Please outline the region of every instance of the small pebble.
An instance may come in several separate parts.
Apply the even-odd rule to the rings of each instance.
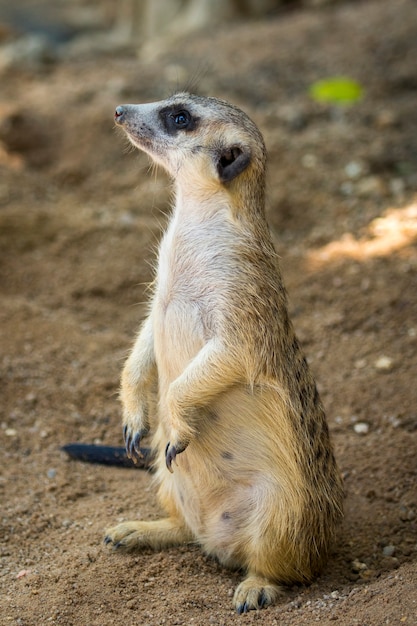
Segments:
[[[370,579],[375,577],[376,573],[375,570],[370,569],[366,569],[360,572],[360,576],[362,580],[370,580]]]
[[[51,479],[55,478],[57,473],[56,469],[52,468],[47,471],[47,476],[50,480]]]
[[[364,422],[358,422],[353,426],[354,432],[361,435],[365,435],[368,434],[369,430],[369,424]]]
[[[357,559],[356,559],[352,562],[351,566],[353,571],[358,572],[362,571],[367,569],[367,565],[363,562],[362,562]]]
[[[362,164],[361,163],[356,161],[352,161],[345,166],[345,171],[346,175],[350,178],[357,178],[362,174],[363,174],[364,169]]]
[[[385,546],[382,551],[384,556],[389,557],[390,557],[394,556],[395,552],[395,546],[391,545],[387,545],[389,546]]]
[[[374,365],[377,370],[380,371],[388,371],[392,370],[393,366],[393,359],[387,356],[381,356],[376,360]]]
[[[17,434],[17,430],[13,428],[6,428],[5,433],[6,436],[11,437],[15,437]]]
[[[355,368],[358,369],[363,369],[366,367],[367,363],[365,359],[357,359],[354,364]]]

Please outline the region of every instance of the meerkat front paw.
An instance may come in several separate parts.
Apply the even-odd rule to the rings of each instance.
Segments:
[[[148,427],[141,428],[138,430],[133,429],[129,425],[125,424],[123,428],[123,434],[126,450],[127,455],[132,461],[136,463],[138,459],[143,458],[143,454],[140,448],[140,443],[142,439],[149,431]]]
[[[180,411],[172,400],[169,409],[170,439],[165,450],[165,459],[168,470],[173,473],[172,463],[175,462],[176,456],[184,451],[196,434],[195,427],[198,417],[198,411],[195,407]]]
[[[140,441],[149,431],[149,416],[154,409],[155,399],[155,395],[153,391],[153,382],[149,377],[143,381],[137,380],[137,376],[130,357],[123,371],[121,384],[120,397],[123,407],[123,433],[127,454],[134,462],[143,456],[140,450]]]
[[[143,457],[140,447],[141,440],[149,431],[148,412],[147,403],[139,403],[136,401],[134,406],[131,405],[129,410],[125,401],[124,406],[123,433],[127,456],[135,462],[139,459]]]
[[[171,444],[169,441],[165,450],[165,455],[166,465],[169,471],[173,473],[172,463],[175,462],[176,456],[185,450],[189,443],[181,443]]]

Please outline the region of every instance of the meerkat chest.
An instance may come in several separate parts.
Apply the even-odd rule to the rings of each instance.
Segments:
[[[155,348],[159,371],[166,371],[168,379],[172,379],[181,372],[212,335],[213,329],[221,323],[222,309],[225,287],[224,274],[228,266],[226,255],[220,250],[213,230],[192,222],[184,223],[173,220],[160,245],[153,309]]]
[[[197,308],[203,316],[209,316],[211,310],[218,309],[223,296],[227,296],[230,282],[228,278],[232,272],[235,265],[234,254],[234,237],[229,224],[219,215],[206,220],[192,216],[182,218],[174,217],[169,226],[160,244],[156,284],[156,294],[159,306],[164,310],[174,306],[184,309],[184,307]]]

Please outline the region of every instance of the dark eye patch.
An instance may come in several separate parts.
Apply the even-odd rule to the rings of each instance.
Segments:
[[[174,107],[166,107],[160,111],[160,116],[167,132],[170,134],[175,134],[180,131],[190,131],[195,130],[198,119],[193,117],[189,111],[183,105],[178,105]]]

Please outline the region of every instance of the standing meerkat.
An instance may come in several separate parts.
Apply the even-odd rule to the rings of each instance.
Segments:
[[[175,182],[175,207],[161,244],[150,310],[122,373],[121,392],[126,449],[130,458],[140,457],[140,440],[154,426],[153,444],[159,497],[169,516],[161,520],[124,522],[108,530],[104,541],[118,549],[129,550],[146,546],[158,549],[194,541],[226,566],[246,570],[246,577],[236,589],[232,603],[240,614],[275,602],[285,584],[310,582],[321,569],[342,514],[342,486],[332,450],[322,403],[288,315],[286,295],[264,209],[266,153],[262,135],[243,111],[221,100],[181,93],[161,102],[116,107],[115,122],[123,128],[131,142],[167,170]]]

